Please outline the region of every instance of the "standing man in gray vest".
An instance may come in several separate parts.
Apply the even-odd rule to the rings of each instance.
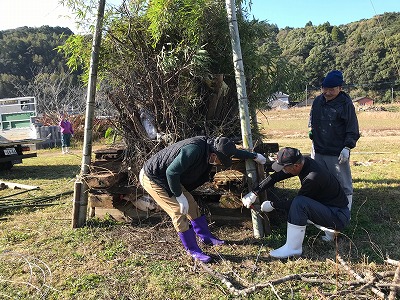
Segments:
[[[353,201],[353,190],[352,179],[349,160],[351,150],[355,147],[357,142],[360,137],[358,121],[353,103],[349,95],[342,91],[342,86],[344,82],[342,72],[334,70],[327,74],[322,83],[322,94],[316,97],[312,105],[310,113],[309,125],[310,129],[309,136],[313,143],[312,158],[321,164],[326,166],[331,173],[338,179],[348,199],[350,211]],[[327,241],[333,240],[333,233],[325,232],[324,240]]]

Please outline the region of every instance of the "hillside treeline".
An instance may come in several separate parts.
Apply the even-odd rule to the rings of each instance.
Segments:
[[[22,85],[26,85],[33,81],[38,74],[52,74],[69,73],[68,69],[66,66],[64,57],[55,49],[64,43],[66,39],[69,35],[73,34],[71,30],[67,28],[43,26],[38,28],[22,27],[4,31],[0,31],[0,97],[6,97],[17,96]],[[76,80],[76,76],[70,80]]]
[[[391,88],[399,97],[400,81],[400,13],[385,13],[385,14],[339,26],[332,26],[327,22],[321,25],[315,26],[310,22],[303,28],[283,28],[277,33],[276,39],[282,51],[281,56],[300,68],[304,76],[304,85],[308,85],[310,89],[318,89],[322,79],[328,70],[337,69],[344,71],[346,83],[353,97],[369,95],[379,101],[386,102],[391,101]]]
[[[65,57],[57,51],[57,47],[64,44],[67,38],[74,33],[68,28],[43,26],[38,28],[22,27],[15,29],[0,31],[0,98],[5,98],[25,96],[36,96],[38,103],[38,111],[45,113],[66,110],[77,109],[81,107],[83,87],[79,79],[79,75],[80,71],[71,72],[67,66]]]
[[[249,98],[253,97],[260,101],[270,98],[270,94],[279,90],[289,94],[294,101],[303,99],[306,86],[312,98],[313,89],[316,94],[322,79],[328,70],[337,69],[344,71],[347,87],[353,97],[369,95],[379,102],[390,102],[399,95],[400,83],[400,13],[386,13],[372,18],[334,27],[327,22],[321,25],[315,26],[310,22],[302,28],[288,28],[279,29],[274,25],[261,21],[244,19],[240,30],[243,37],[243,54],[245,58],[250,56],[252,51],[269,53],[266,61],[251,59],[244,60],[249,83],[260,74],[255,69],[255,65],[264,64],[269,79],[266,83],[267,87],[260,84],[249,85]],[[42,26],[38,28],[23,27],[10,30],[0,31],[0,98],[33,95],[40,99],[44,110],[47,102],[61,101],[67,97],[71,98],[64,106],[78,107],[80,104],[73,104],[71,90],[82,90],[82,85],[78,79],[79,70],[72,72],[66,67],[66,59],[56,50],[73,33],[67,28]],[[226,66],[230,64],[229,55],[221,55],[230,47],[228,39],[225,39],[226,46],[213,53],[213,60],[220,60],[219,66]],[[258,50],[251,42],[247,43],[247,35],[256,35]],[[212,33],[208,32],[207,37],[213,44],[219,37],[212,38]],[[214,73],[230,73],[220,68],[212,71]],[[54,104],[50,108],[56,110],[63,109]],[[227,24],[221,23],[212,26],[224,26]],[[217,35],[223,30],[214,30]],[[275,58],[271,64],[271,57]],[[293,74],[297,77],[293,81]]]

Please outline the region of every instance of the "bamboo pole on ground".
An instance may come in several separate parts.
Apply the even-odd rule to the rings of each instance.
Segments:
[[[248,100],[247,96],[244,71],[238,27],[235,7],[235,0],[226,0],[226,7],[232,47],[235,76],[238,98],[241,129],[243,144],[244,149],[253,149],[253,144],[249,116]],[[260,202],[258,198],[253,205],[255,209],[251,211],[254,237],[259,238],[264,236],[264,231],[262,219],[256,211],[260,211]],[[257,175],[257,170],[254,161],[247,159],[245,163],[246,167],[247,179],[250,189],[254,187],[258,184]]]
[[[2,181],[0,181],[0,187],[8,188],[13,189],[21,189],[32,190],[39,189],[39,186],[34,186],[17,183]]]
[[[88,203],[88,187],[85,181],[85,176],[90,172],[89,167],[91,163],[92,146],[93,124],[95,102],[95,98],[97,78],[97,73],[99,61],[99,55],[103,20],[104,16],[105,0],[99,0],[97,18],[94,37],[93,37],[89,79],[87,94],[85,123],[84,138],[83,153],[80,176],[77,179],[75,186],[75,191],[76,197],[74,197],[72,228],[82,227],[86,222]],[[79,195],[77,193],[80,188]]]

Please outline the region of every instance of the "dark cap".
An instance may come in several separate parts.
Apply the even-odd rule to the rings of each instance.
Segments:
[[[285,147],[285,148],[280,149],[277,155],[277,159],[272,165],[273,170],[277,172],[281,171],[284,167],[290,165],[294,164],[299,161],[302,157],[302,155],[298,149],[289,147]]]
[[[325,88],[331,88],[339,86],[342,86],[344,82],[342,72],[341,72],[337,70],[333,70],[327,74],[322,83],[322,87]]]
[[[214,140],[214,151],[217,155],[219,159],[225,167],[230,167],[232,164],[232,160],[231,158],[236,155],[238,151],[237,150],[235,145],[229,138],[225,137],[219,137]]]

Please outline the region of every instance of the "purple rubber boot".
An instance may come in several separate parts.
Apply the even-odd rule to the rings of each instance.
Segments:
[[[206,218],[204,215],[203,215],[191,221],[193,228],[193,229],[196,234],[203,242],[204,243],[208,245],[219,245],[224,244],[224,241],[219,239],[212,235],[212,233],[210,232]]]
[[[191,256],[195,259],[197,259],[204,263],[206,263],[210,262],[212,258],[202,252],[197,243],[196,237],[194,232],[192,228],[189,228],[187,231],[183,232],[178,232],[178,234],[181,240],[184,247]]]

